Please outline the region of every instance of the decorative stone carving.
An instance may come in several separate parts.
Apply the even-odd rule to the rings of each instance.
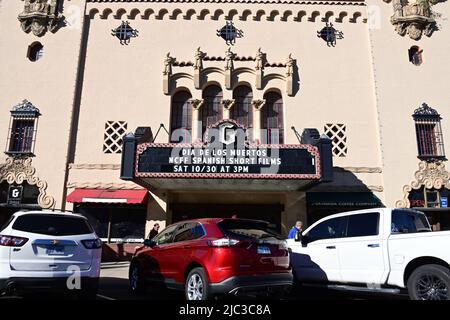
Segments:
[[[255,109],[259,111],[260,110],[261,110],[264,105],[265,105],[266,101],[265,99],[257,99],[252,101],[252,104]]]
[[[11,111],[12,116],[28,117],[33,118],[40,116],[40,112],[38,108],[34,106],[31,102],[25,99],[22,102],[14,106]]]
[[[88,189],[96,189],[117,190],[140,190],[144,189],[140,186],[134,183],[130,183],[100,182],[80,182],[76,181],[74,182],[70,182],[67,184],[67,188]]]
[[[170,58],[170,53],[169,51],[166,55],[166,57],[164,59],[164,68],[163,75],[168,75],[169,77],[172,73],[172,65],[174,61],[174,60],[171,56]]]
[[[32,159],[28,157],[22,158],[16,158],[8,157],[5,163],[0,166],[0,181],[6,180],[10,184],[21,184],[25,181],[31,185],[36,185],[39,190],[38,205],[44,208],[51,208],[55,202],[54,198],[46,193],[47,186],[47,182],[40,179],[35,175],[36,169],[31,165]]]
[[[204,54],[200,49],[200,47],[198,47],[194,55],[194,85],[196,89],[200,89],[201,87],[201,77],[200,75],[203,69],[203,60]]]
[[[64,20],[64,16],[58,12],[59,4],[60,0],[25,0],[24,8],[23,12],[18,15],[18,20],[20,21],[22,30],[27,33],[31,31],[36,36],[42,36],[49,30],[54,33],[60,24]]]
[[[410,184],[403,187],[403,199],[396,202],[395,205],[398,208],[406,208],[410,207],[410,203],[408,199],[408,195],[413,189],[415,190],[419,189],[423,186],[428,189],[434,188],[439,189],[443,187],[450,188],[450,173],[445,169],[445,165],[439,161],[435,162],[431,162],[421,161],[419,164],[419,170],[414,173],[415,179]]]
[[[256,90],[262,90],[266,87],[272,85],[268,83],[275,78],[284,81],[286,85],[285,89],[288,96],[294,96],[299,88],[299,84],[298,69],[296,68],[297,60],[290,55],[285,62],[267,61],[266,54],[259,48],[254,56],[240,56],[231,51],[230,47],[225,51],[225,55],[217,56],[209,56],[198,47],[194,53],[194,60],[180,60],[167,53],[164,58],[163,81],[163,90],[164,94],[168,95],[172,94],[177,85],[183,81],[191,81],[197,90],[201,90],[205,85],[204,81],[208,82],[210,78],[209,73],[216,73],[223,77],[224,81],[220,81],[224,89],[233,90],[237,80],[242,72],[250,73],[254,75]],[[234,63],[236,60],[240,64],[236,67]],[[284,90],[280,86],[279,90]]]
[[[164,59],[163,82],[163,88],[164,94],[169,94],[170,88],[170,78],[172,74],[172,65],[174,61],[174,60],[171,56],[170,58],[170,53],[169,51]]]
[[[255,59],[256,63],[255,68],[255,70],[263,70],[264,68],[264,53],[262,53],[261,48],[258,48]]]
[[[230,48],[229,46],[225,53],[225,70],[233,70],[234,64],[233,66],[233,62],[235,55],[231,50],[231,46]]]
[[[290,53],[286,61],[286,92],[289,96],[293,96],[294,94],[294,81],[293,77],[294,73],[294,67],[295,61],[292,57],[292,53],[291,55]]]
[[[294,59],[292,58],[292,54],[289,54],[289,55],[286,61],[286,76],[292,76],[293,72],[294,63]]]
[[[197,70],[201,70],[203,67],[203,60],[204,54],[200,49],[200,47],[198,47],[196,51],[194,56],[195,60],[194,69]]]
[[[233,105],[235,104],[235,99],[225,99],[221,100],[221,102],[222,106],[227,110],[230,110]]]
[[[446,0],[392,0],[394,12],[393,16],[391,18],[391,23],[394,25],[396,32],[402,36],[408,34],[411,39],[415,40],[419,40],[423,35],[430,36],[436,28],[436,22],[433,16],[433,12],[431,9],[432,5]],[[385,2],[389,2],[391,0],[384,0]]]
[[[195,110],[199,110],[203,104],[204,103],[204,99],[192,99],[190,100],[192,105],[192,106]]]

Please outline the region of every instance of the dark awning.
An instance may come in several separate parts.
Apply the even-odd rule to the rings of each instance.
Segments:
[[[317,207],[377,207],[384,206],[381,200],[372,193],[370,192],[308,192],[306,198],[308,206]]]

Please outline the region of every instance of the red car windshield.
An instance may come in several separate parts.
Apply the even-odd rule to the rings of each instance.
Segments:
[[[270,225],[267,223],[259,221],[251,221],[235,219],[230,220],[225,220],[218,223],[219,228],[223,231],[224,236],[232,238],[239,240],[260,240],[265,239],[269,240],[271,239],[282,240],[283,237],[275,231],[269,228]]]

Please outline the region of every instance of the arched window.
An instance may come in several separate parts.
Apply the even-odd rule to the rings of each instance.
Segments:
[[[284,142],[283,135],[284,137],[283,120],[283,105],[282,98],[280,94],[276,92],[269,92],[264,95],[266,102],[261,111],[261,126],[262,132],[261,136],[262,140],[262,143],[269,144],[283,144]]]
[[[214,85],[210,85],[204,89],[202,96],[204,100],[203,106],[201,108],[202,132],[203,135],[209,125],[213,124],[222,119],[222,107],[221,103],[223,96],[222,89],[218,86]]]
[[[235,99],[235,103],[230,111],[230,117],[237,122],[242,125],[249,129],[253,127],[253,114],[252,103],[253,95],[250,87],[244,86],[239,86],[234,89],[233,94],[233,99]]]
[[[181,143],[179,142],[187,143],[191,142],[192,116],[192,109],[190,100],[192,95],[186,91],[179,91],[172,97],[171,116],[171,127],[170,142],[175,143]]]

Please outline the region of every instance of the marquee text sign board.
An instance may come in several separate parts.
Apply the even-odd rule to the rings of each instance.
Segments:
[[[226,178],[259,178],[282,179],[320,179],[319,153],[315,147],[307,145],[260,145],[256,147],[238,148],[233,148],[229,146],[225,148],[214,148],[210,146],[181,145],[175,144],[143,144],[138,147],[138,153],[136,165],[136,177],[178,177],[213,178],[217,177]]]
[[[265,179],[320,179],[320,157],[317,147],[310,145],[253,145],[248,142],[247,130],[233,120],[222,120],[207,129],[205,137],[207,143],[187,144],[163,144],[145,143],[138,145],[137,150],[136,168],[135,177],[184,178],[202,178]]]

